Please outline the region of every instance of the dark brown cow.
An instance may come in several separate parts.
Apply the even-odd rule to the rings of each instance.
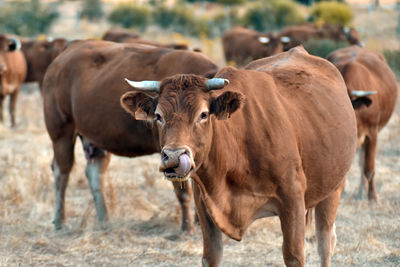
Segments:
[[[163,44],[158,42],[147,40],[142,38],[138,35],[128,30],[124,29],[114,28],[112,28],[109,30],[104,34],[102,39],[105,40],[117,42],[122,43],[132,43],[149,45],[164,48],[188,50],[190,48],[185,44],[173,43]],[[198,49],[194,51],[201,51]]]
[[[276,54],[283,51],[281,41],[274,34],[270,33],[259,33],[255,31],[241,27],[235,27],[225,32],[222,39],[226,62],[228,63],[232,62],[238,66],[244,66],[251,61]]]
[[[6,96],[10,94],[9,110],[11,121],[11,126],[14,127],[15,125],[15,111],[17,98],[19,93],[20,87],[26,76],[27,67],[26,66],[26,62],[23,54],[20,50],[21,46],[21,42],[16,38],[11,37],[4,35],[0,35],[0,91],[0,121],[3,121],[3,101]]]
[[[247,228],[255,219],[270,216],[279,216],[283,235],[283,256],[287,266],[303,266],[305,262],[304,246],[305,230],[305,210],[315,207],[316,229],[319,252],[323,266],[328,266],[335,244],[334,224],[341,190],[355,153],[357,140],[355,115],[346,91],[346,86],[338,70],[326,60],[309,55],[300,47],[288,52],[256,61],[241,71],[230,67],[219,70],[214,80],[194,75],[177,75],[165,79],[151,89],[159,93],[155,96],[137,88],[121,97],[121,105],[137,119],[156,119],[159,130],[162,149],[161,170],[167,178],[173,181],[186,181],[190,175],[193,179],[196,204],[203,233],[203,266],[217,266],[222,257],[222,246],[221,231],[236,240],[241,240]]]
[[[27,74],[25,82],[38,82],[40,87],[41,87],[44,76],[47,68],[57,55],[61,53],[67,43],[67,40],[63,38],[57,38],[53,40],[26,40],[22,41],[22,51],[25,56],[27,64]]]
[[[337,42],[341,41],[346,42],[346,41],[352,44],[356,44],[361,46],[360,38],[358,32],[354,28],[344,27],[340,25],[328,24],[324,24],[321,28],[313,23],[303,24],[304,25],[288,26],[283,28],[279,34],[280,39],[283,43],[283,50],[286,51],[296,46],[303,44],[307,41],[311,39],[329,39]]]
[[[189,51],[164,49],[132,44],[120,44],[111,42],[91,40],[93,41],[72,41],[64,52],[59,55],[49,67],[46,73],[43,85],[44,113],[47,130],[53,143],[54,155],[52,166],[55,175],[56,201],[55,217],[54,222],[56,229],[60,229],[64,220],[64,199],[69,174],[73,164],[74,150],[74,144],[77,136],[81,137],[88,162],[86,172],[96,206],[98,218],[101,222],[107,220],[107,210],[104,202],[103,187],[103,177],[109,161],[110,153],[122,156],[132,157],[154,153],[160,151],[156,131],[143,122],[132,121],[129,116],[120,106],[120,96],[130,88],[122,79],[126,77],[139,80],[157,80],[178,73],[192,73],[211,77],[217,72],[217,67],[212,61],[202,54]],[[183,210],[182,214],[183,218],[182,225],[183,230],[193,231],[193,223],[190,215],[191,186],[187,183],[183,188],[180,184],[174,183],[175,191]]]
[[[395,76],[381,55],[363,48],[357,46],[353,46],[335,51],[326,57],[339,69],[342,74],[347,86],[349,95],[352,99],[357,98],[353,103],[356,113],[358,133],[358,142],[361,147],[360,162],[362,173],[358,196],[361,200],[363,196],[363,191],[366,181],[368,181],[368,195],[369,199],[377,200],[377,195],[374,182],[375,166],[375,157],[379,132],[387,123],[392,115],[397,97],[397,85]],[[366,96],[371,91],[375,91],[376,94]]]

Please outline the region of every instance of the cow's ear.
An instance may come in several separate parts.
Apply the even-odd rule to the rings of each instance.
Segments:
[[[212,100],[212,101],[210,109],[210,113],[215,115],[219,120],[229,118],[235,111],[239,109],[243,106],[245,101],[245,97],[242,93],[230,91],[227,91],[222,94],[216,98]]]
[[[154,113],[156,105],[156,101],[155,97],[153,97],[145,93],[135,91],[131,91],[124,94],[120,99],[121,105],[127,112],[134,116],[136,120],[145,120],[154,118]]]
[[[363,106],[369,107],[372,103],[372,99],[368,97],[356,97],[358,98],[353,98],[351,101],[354,109],[356,110],[361,108]]]

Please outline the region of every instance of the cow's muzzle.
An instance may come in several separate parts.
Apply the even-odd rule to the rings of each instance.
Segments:
[[[189,147],[183,146],[185,147],[179,147],[175,148],[169,147],[164,147],[161,152],[161,162],[160,171],[163,172],[166,178],[171,181],[178,181],[182,182],[188,180],[189,176],[191,172],[195,166],[192,153]]]

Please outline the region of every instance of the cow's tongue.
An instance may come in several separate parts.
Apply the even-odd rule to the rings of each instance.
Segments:
[[[187,154],[183,154],[179,156],[179,166],[176,168],[174,168],[175,173],[180,176],[185,176],[189,171],[191,167],[191,163],[188,155]]]

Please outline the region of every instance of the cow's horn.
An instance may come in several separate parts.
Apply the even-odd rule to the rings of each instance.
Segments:
[[[364,91],[352,90],[350,94],[351,96],[362,97],[375,94],[378,92],[374,91]]]
[[[22,45],[21,46],[21,41],[18,39],[13,37],[9,37],[8,39],[15,47],[15,48],[11,50],[13,51],[20,50]]]
[[[289,43],[291,40],[291,38],[287,36],[281,36],[280,39],[281,42],[284,43]]]
[[[159,92],[160,90],[160,82],[158,81],[142,81],[138,82],[129,80],[130,79],[125,78],[125,81],[131,86],[137,89],[139,89],[145,91],[150,91]]]
[[[258,37],[259,42],[263,43],[264,44],[268,44],[270,42],[270,38],[263,36],[259,36],[261,37]]]
[[[229,80],[228,79],[220,78],[212,78],[207,81],[206,84],[208,90],[215,90],[224,88],[225,86],[229,84]]]

